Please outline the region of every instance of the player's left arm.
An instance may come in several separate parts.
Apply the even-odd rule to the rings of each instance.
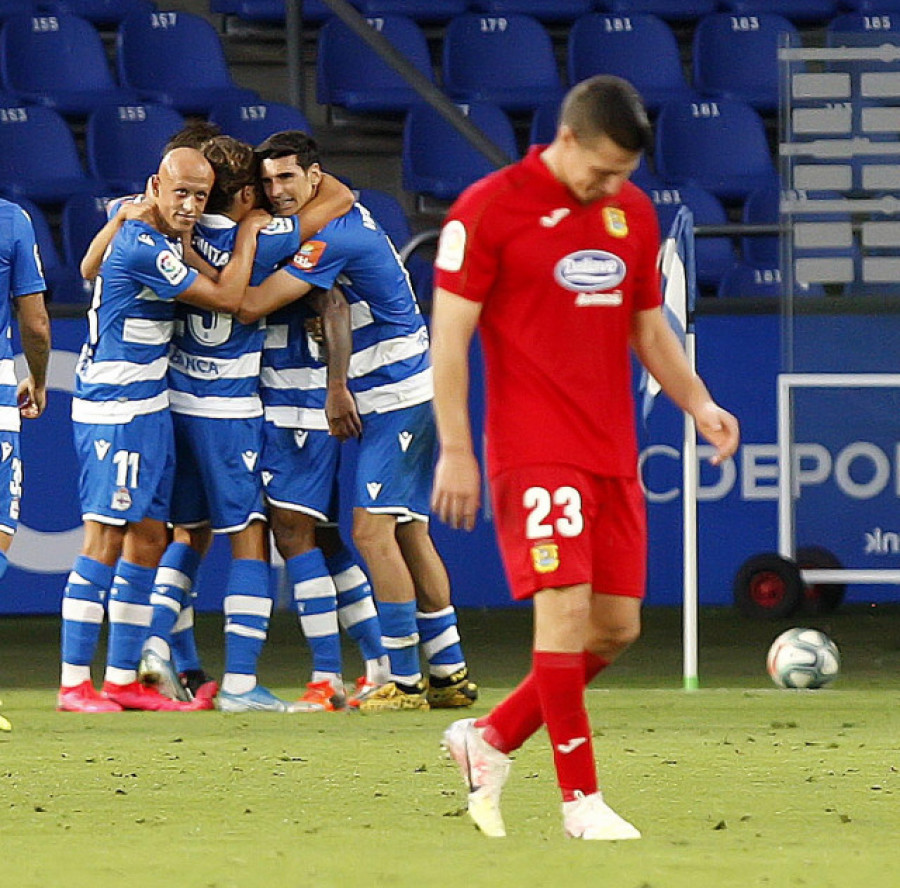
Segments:
[[[353,192],[339,180],[329,174],[324,173],[315,197],[304,205],[298,216],[300,224],[300,237],[301,243],[317,233],[331,221],[347,213],[354,205]]]
[[[346,299],[339,287],[335,286],[328,290],[314,289],[308,297],[313,307],[321,317],[326,348],[327,380],[325,411],[331,435],[342,441],[361,435],[362,427],[355,401],[348,387],[348,376],[352,347],[351,313]]]
[[[28,376],[19,382],[17,390],[17,401],[22,418],[33,419],[41,415],[46,406],[47,396],[46,389],[48,364],[51,347],[51,334],[49,316],[45,305],[43,293],[34,293],[16,297],[17,320],[22,346],[29,372]]]
[[[632,317],[630,339],[631,347],[645,368],[654,376],[670,399],[694,418],[699,433],[717,449],[712,464],[718,464],[735,454],[740,438],[738,420],[714,401],[703,381],[691,368],[679,339],[671,329],[660,306],[635,312]]]
[[[80,273],[85,280],[91,281],[97,277],[107,250],[115,236],[125,222],[134,220],[152,223],[152,206],[147,202],[124,199],[117,210],[96,234],[87,248],[80,264]]]

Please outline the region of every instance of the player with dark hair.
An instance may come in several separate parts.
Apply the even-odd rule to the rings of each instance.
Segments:
[[[20,451],[20,418],[35,419],[43,413],[46,405],[46,379],[50,348],[50,325],[44,301],[45,284],[32,223],[26,212],[16,204],[0,199],[0,294],[0,378],[0,579],[8,569],[7,553],[18,525],[23,475]],[[10,335],[14,310],[29,375],[17,383]],[[9,721],[0,715],[0,731],[12,730]]]
[[[427,333],[406,272],[386,234],[359,203],[302,245],[291,263],[248,292],[240,317],[269,316],[269,330],[284,329],[280,338],[273,334],[264,354],[263,392],[267,421],[263,458],[272,526],[302,609],[301,620],[314,652],[322,645],[321,662],[331,659],[332,667],[318,667],[324,675],[337,670],[337,626],[335,606],[352,617],[357,609],[365,577],[358,568],[351,577],[344,561],[326,560],[316,544],[316,524],[335,515],[334,493],[341,431],[322,410],[327,384],[314,343],[308,354],[291,347],[297,316],[271,315],[317,286],[329,288],[338,280],[348,301],[354,335],[348,382],[362,423],[354,496],[353,537],[372,579],[390,672],[382,676],[368,672],[352,701],[365,711],[429,708],[429,698],[437,705],[471,705],[478,691],[470,681],[459,638],[446,571],[428,532],[428,499],[433,463],[434,428],[431,407],[432,388]],[[315,192],[322,174],[317,145],[309,136],[296,130],[270,136],[257,150],[266,195],[278,215],[298,212]],[[424,683],[419,657],[419,640],[429,659],[430,685]],[[373,670],[383,668],[368,657]]]
[[[523,160],[490,175],[467,189],[452,207],[443,226],[436,261],[436,292],[433,327],[436,413],[440,446],[433,496],[435,514],[454,527],[472,528],[479,505],[481,475],[473,448],[468,409],[470,340],[477,326],[485,356],[487,393],[487,465],[498,538],[513,598],[534,600],[533,668],[522,684],[485,717],[453,722],[443,738],[469,789],[468,811],[479,828],[490,837],[506,835],[499,799],[510,768],[509,755],[545,724],[552,747],[567,835],[585,839],[634,839],[641,833],[607,806],[598,788],[591,729],[584,701],[585,685],[638,638],[646,569],[646,512],[637,472],[637,450],[631,390],[630,347],[676,404],[693,416],[701,433],[716,447],[715,463],[732,456],[739,440],[738,421],[713,401],[663,317],[657,268],[658,225],[652,202],[628,180],[651,141],[651,128],[637,92],[621,78],[599,76],[575,85],[565,97],[555,138],[549,146],[534,146]]]
[[[138,681],[137,669],[151,613],[150,598],[157,566],[168,541],[167,527],[174,470],[174,444],[167,386],[168,350],[174,327],[174,306],[177,299],[212,311],[235,312],[249,279],[258,229],[268,221],[267,213],[248,214],[240,227],[229,264],[216,282],[184,264],[184,243],[208,201],[214,178],[212,167],[198,150],[181,146],[166,153],[143,201],[129,205],[130,217],[115,234],[97,275],[88,321],[88,333],[77,368],[72,413],[76,451],[81,464],[80,488],[85,534],[82,550],[66,583],[63,602],[62,671],[58,708],[66,711],[99,712],[127,709],[198,709],[211,707],[210,700],[174,701]],[[101,696],[92,686],[90,670],[98,639],[107,593],[110,625],[106,674]]]
[[[269,590],[268,526],[266,522],[259,459],[262,443],[263,410],[259,395],[260,357],[266,335],[265,323],[244,324],[228,315],[184,307],[178,314],[169,363],[169,388],[176,443],[176,479],[172,515],[177,537],[163,557],[154,594],[154,617],[142,662],[142,676],[163,676],[168,693],[182,690],[170,662],[169,636],[188,689],[195,693],[215,691],[205,682],[193,638],[190,594],[201,559],[210,544],[210,532],[229,534],[233,558],[223,605],[225,610],[226,666],[218,705],[223,711],[286,711],[291,707],[256,682],[256,664],[266,637],[273,602]],[[258,205],[257,164],[252,146],[228,136],[218,136],[203,142],[200,149],[212,166],[216,176],[205,213],[194,228],[192,246],[213,269],[222,269],[229,261],[239,221]],[[251,282],[259,282],[297,251],[302,240],[353,204],[350,190],[329,176],[328,189],[298,217],[274,220],[259,234]]]

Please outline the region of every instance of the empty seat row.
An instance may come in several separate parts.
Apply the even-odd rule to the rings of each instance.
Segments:
[[[466,11],[495,15],[526,14],[548,23],[570,22],[587,12],[606,12],[621,15],[652,14],[674,23],[691,23],[711,13],[724,11],[740,14],[778,13],[798,24],[821,23],[844,10],[867,12],[882,12],[900,9],[900,0],[349,0],[361,14],[368,16],[405,15],[424,23],[442,23]],[[210,0],[210,11],[247,21],[270,22],[285,22],[285,0]],[[304,0],[303,17],[312,24],[321,24],[333,14],[324,0]]]
[[[257,92],[239,87],[230,74],[220,37],[211,23],[192,13],[137,10],[128,15],[119,25],[116,38],[116,65],[118,80],[114,77],[100,35],[88,20],[68,13],[41,15],[18,14],[9,17],[0,28],[0,91],[26,102],[40,104],[72,117],[83,117],[98,106],[151,101],[168,105],[185,114],[206,114],[215,104],[248,102],[258,98]]]

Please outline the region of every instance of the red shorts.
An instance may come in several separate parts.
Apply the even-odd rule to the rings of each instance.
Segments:
[[[563,465],[534,465],[505,471],[491,480],[491,490],[496,532],[513,599],[527,599],[542,589],[589,583],[595,593],[644,598],[646,582],[647,531],[644,495],[637,478],[601,477],[577,468]]]

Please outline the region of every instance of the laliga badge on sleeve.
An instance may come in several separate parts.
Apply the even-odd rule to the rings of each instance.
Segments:
[[[628,234],[628,227],[625,214],[619,207],[605,207],[602,211],[602,216],[607,233],[611,236],[619,238],[625,238]]]
[[[452,220],[443,227],[440,235],[435,263],[436,267],[442,270],[450,272],[457,272],[461,269],[463,262],[467,237],[465,228],[462,222],[458,220]]]

